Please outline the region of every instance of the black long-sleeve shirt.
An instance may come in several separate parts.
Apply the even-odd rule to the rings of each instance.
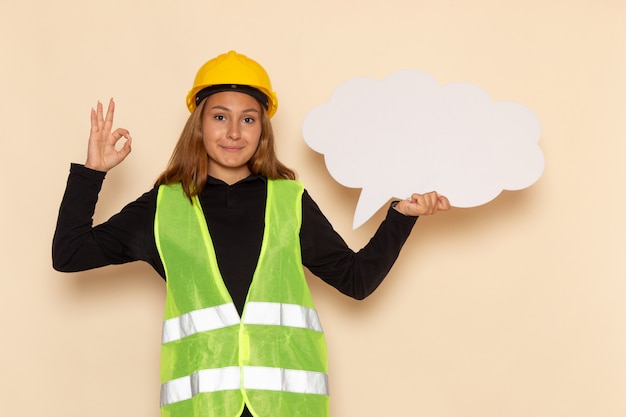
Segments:
[[[72,163],[65,193],[60,207],[58,220],[53,242],[53,267],[59,271],[72,272],[140,260],[147,262],[165,279],[165,273],[155,244],[153,222],[156,209],[157,188],[152,189],[105,222],[93,228],[92,219],[105,174]],[[377,288],[393,265],[417,218],[405,216],[390,208],[386,217],[369,243],[357,253],[350,249],[305,190],[302,199],[302,224],[300,234],[302,262],[312,273],[345,294],[357,299],[365,298]],[[266,194],[266,179],[258,175],[253,175],[233,185],[210,177],[199,198],[215,248],[220,271],[237,308],[241,312],[258,259],[263,235]]]

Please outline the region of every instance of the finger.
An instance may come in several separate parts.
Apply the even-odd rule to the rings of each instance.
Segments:
[[[132,148],[132,138],[129,133],[123,136],[124,140],[125,138],[123,145],[116,152],[117,160],[117,164],[121,163],[131,152]]]
[[[90,120],[91,128],[91,132],[94,133],[98,132],[99,127],[98,126],[98,122],[96,110],[93,108],[91,109]]]
[[[438,205],[440,210],[449,210],[450,208],[450,204],[449,200],[445,196],[439,195],[438,198]]]
[[[130,132],[126,129],[123,128],[119,128],[112,132],[110,136],[111,140],[111,144],[114,145],[121,139],[124,137],[128,140],[130,137]]]
[[[104,122],[104,128],[109,132],[112,128],[114,118],[115,108],[115,103],[112,97],[109,102]]]
[[[436,213],[438,208],[436,195],[435,194],[434,196],[432,192],[427,194],[427,204],[426,209],[428,214],[431,215]]]
[[[421,194],[415,193],[411,195],[411,202],[415,203],[419,205],[424,204],[426,194]]]
[[[99,101],[98,101],[96,109],[97,120],[98,130],[103,129],[104,125],[103,107],[101,102]]]
[[[131,134],[130,133],[127,129],[123,128],[117,128],[116,130],[111,133],[111,135],[117,137],[115,138],[119,140],[122,137],[127,137]]]
[[[120,156],[121,160],[125,159],[130,153],[132,149],[132,138],[130,135],[126,135],[128,136],[125,136],[126,140],[124,144],[118,153]]]
[[[427,194],[426,193],[427,204],[427,208],[428,214],[436,214],[439,207],[438,194],[434,191],[432,191]]]
[[[417,213],[421,215],[422,214],[429,214],[430,208],[429,210],[428,195],[426,194],[418,194],[416,193],[412,195],[412,201],[416,206]]]
[[[424,214],[431,214],[433,205],[433,192],[429,192],[421,195],[419,194],[415,194],[417,198],[417,202],[420,207],[421,205],[421,209]]]
[[[438,205],[438,195],[437,193],[433,191],[434,192],[430,192],[427,194],[428,206],[428,210],[429,214],[435,214],[438,210],[439,206]]]

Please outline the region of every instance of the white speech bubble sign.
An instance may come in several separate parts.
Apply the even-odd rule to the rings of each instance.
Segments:
[[[329,101],[316,107],[306,115],[302,128],[303,139],[312,149],[324,155],[327,168],[334,179],[344,186],[362,189],[354,215],[353,228],[358,228],[391,198],[406,198],[413,193],[436,191],[446,196],[454,207],[475,207],[489,202],[505,190],[521,190],[536,182],[544,170],[544,156],[538,144],[541,133],[539,119],[526,107],[516,102],[495,102],[480,87],[467,83],[455,83],[442,86],[429,74],[414,70],[405,70],[394,73],[382,80],[367,78],[355,78],[338,85]]]

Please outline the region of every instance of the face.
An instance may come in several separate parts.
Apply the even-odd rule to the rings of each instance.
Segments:
[[[261,116],[262,112],[260,103],[252,97],[243,93],[227,91],[214,94],[208,97],[202,117],[202,129],[203,143],[209,158],[209,175],[232,184],[250,175],[250,171],[247,164],[256,151],[262,131]]]

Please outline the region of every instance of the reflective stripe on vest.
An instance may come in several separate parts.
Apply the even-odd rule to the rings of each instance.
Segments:
[[[198,371],[191,375],[168,381],[161,386],[161,406],[170,404],[181,401],[187,400],[200,393],[212,392],[226,390],[237,390],[241,388],[240,369],[238,366],[232,366],[219,369],[202,370]]]
[[[190,399],[197,394],[226,390],[237,390],[241,387],[248,389],[278,391],[324,395],[329,395],[327,374],[315,372],[264,367],[243,367],[243,386],[241,382],[241,371],[239,367],[234,366],[219,369],[201,370],[191,375],[166,382],[161,388],[161,406]]]
[[[166,320],[163,325],[162,343],[172,342],[197,333],[240,324],[240,319],[233,302],[218,306],[194,311]],[[248,324],[280,325],[301,328],[305,328],[319,332],[323,331],[316,310],[297,305],[265,302],[250,302],[247,307],[248,311],[243,323]]]
[[[164,417],[237,417],[246,402],[253,415],[260,417],[328,417],[328,391],[326,345],[321,325],[310,295],[302,267],[299,237],[303,186],[298,181],[268,180],[264,235],[258,261],[241,318],[238,314],[221,276],[210,234],[197,196],[191,205],[179,184],[159,187],[155,220],[155,239],[166,274],[167,293],[164,317],[161,363],[161,412]]]
[[[222,305],[193,311],[164,321],[162,336],[162,343],[172,342],[197,333],[226,327],[240,324],[240,317],[233,303],[228,303]]]

